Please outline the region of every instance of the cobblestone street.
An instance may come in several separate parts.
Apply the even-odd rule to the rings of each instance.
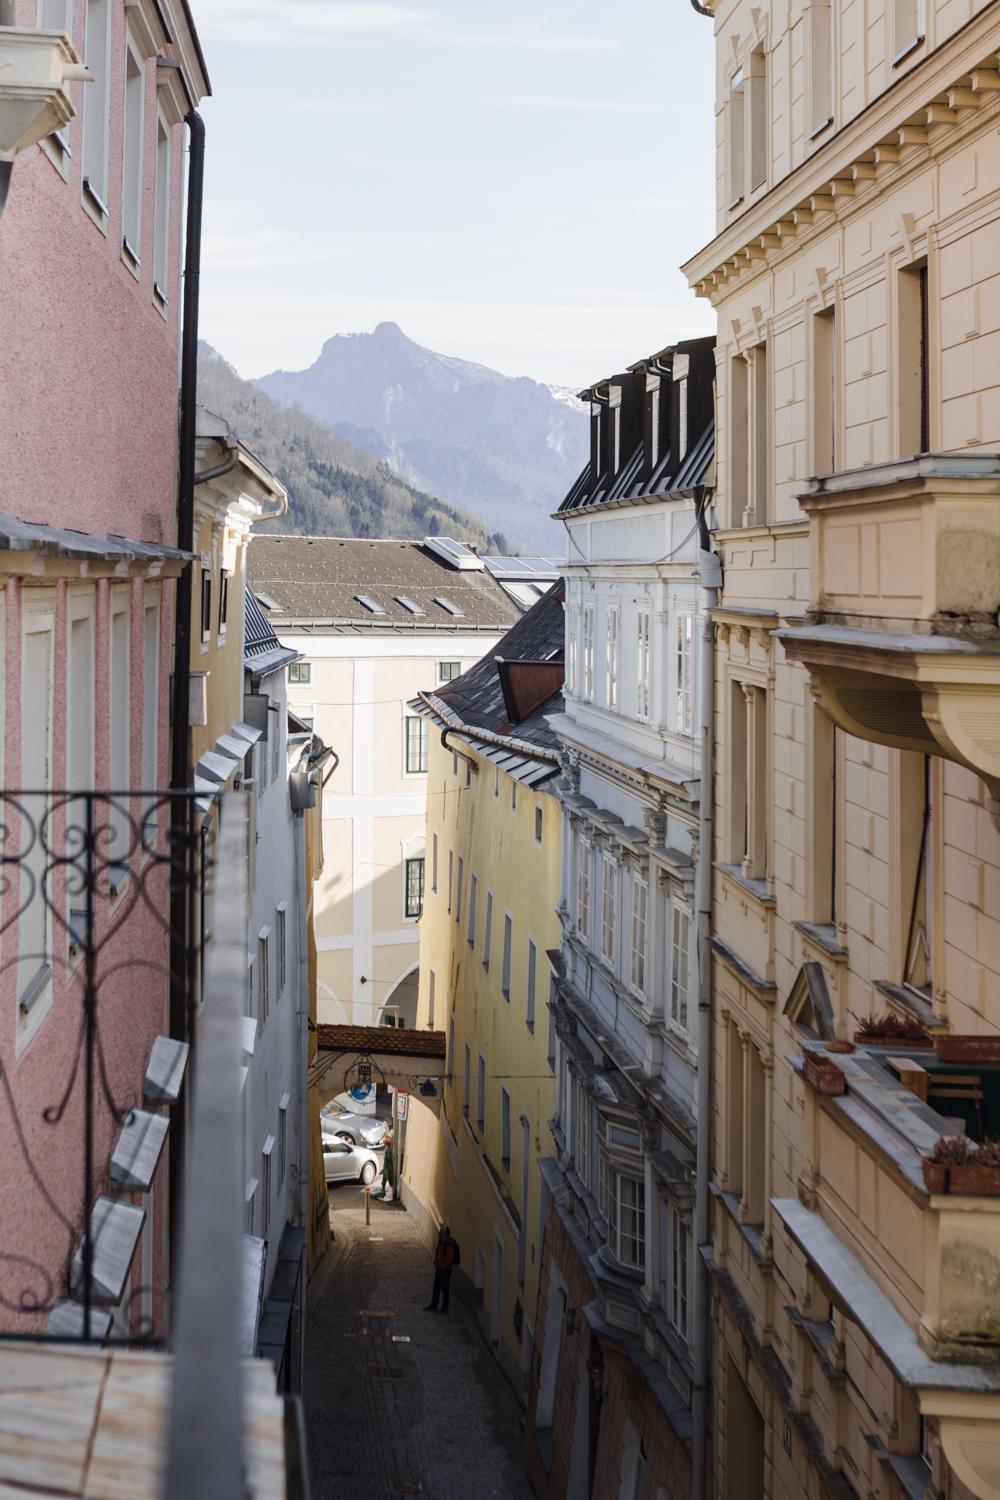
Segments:
[[[331,1191],[332,1247],[310,1284],[304,1394],[313,1500],[342,1500],[349,1495],[426,1495],[435,1500],[531,1500],[521,1461],[521,1412],[513,1393],[484,1345],[469,1311],[453,1297],[448,1317],[423,1311],[432,1285],[430,1258],[413,1222],[400,1206],[372,1201],[372,1225],[366,1228],[362,1194],[346,1184]]]

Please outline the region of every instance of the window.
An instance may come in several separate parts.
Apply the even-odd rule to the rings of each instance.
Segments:
[[[142,187],[145,127],[145,76],[143,64],[134,49],[131,40],[127,37],[125,52],[125,86],[123,140],[123,248],[128,259],[137,271],[140,264]]]
[[[930,451],[930,424],[928,288],[928,272],[926,263],[900,272],[898,282],[899,326],[899,382],[898,405],[900,427],[898,441],[900,458]]]
[[[67,785],[70,790],[88,791],[94,784],[94,624],[91,601],[78,600],[70,596],[69,656],[67,678]],[[69,944],[71,953],[79,946],[86,932],[87,914],[85,892],[69,889],[68,896]],[[79,841],[86,838],[86,804],[78,800],[67,809],[66,848],[81,847]],[[151,724],[155,742],[156,716],[148,701],[149,689],[147,673],[143,710],[143,739],[144,767],[147,763]],[[72,617],[76,609],[84,609],[88,612],[79,617]],[[144,785],[155,786],[155,782],[146,781],[144,772]],[[150,839],[144,834],[147,845]]]
[[[67,0],[39,0],[38,15],[38,25],[40,29],[60,31],[69,34],[73,33],[71,7]]]
[[[594,698],[594,678],[595,612],[593,606],[587,606],[583,609],[582,618],[583,633],[582,638],[582,696],[589,701]]]
[[[488,971],[490,966],[491,954],[493,907],[493,893],[488,891],[487,896],[484,931],[483,954],[482,960],[483,968]]]
[[[689,444],[688,417],[688,381],[686,377],[676,380],[678,401],[678,415],[677,442],[678,458],[682,457],[687,451]]]
[[[468,1118],[470,1108],[471,1092],[471,1053],[469,1044],[465,1044],[464,1049],[463,1094],[463,1113]]]
[[[452,1082],[454,1074],[455,1033],[456,1026],[454,1014],[452,1014],[449,1021],[447,1061],[447,1067],[448,1071],[447,1076],[449,1082]]]
[[[154,293],[164,306],[168,301],[169,263],[169,221],[171,178],[171,138],[169,130],[162,118],[158,117],[155,174],[153,285]]]
[[[311,671],[312,663],[308,661],[292,662],[288,668],[288,681],[290,685],[312,684]]]
[[[730,1021],[726,1028],[727,1117],[726,1128],[727,1157],[724,1187],[741,1198],[740,1217],[744,1223],[757,1224],[763,1222],[765,1205],[765,1165],[767,1149],[766,1076],[763,1060],[756,1046],[749,1040],[743,1041],[735,1024]]]
[[[481,1133],[484,1132],[485,1124],[486,1082],[486,1064],[484,1056],[481,1052],[478,1056],[477,1071],[477,1124]]]
[[[494,783],[493,794],[495,799],[499,801],[500,793],[500,774],[499,767],[495,765],[494,778]]]
[[[646,720],[650,717],[651,654],[651,614],[646,611],[639,611],[637,618],[636,687],[636,714],[639,719]]]
[[[282,903],[276,907],[275,922],[276,954],[276,997],[279,1001],[285,990],[287,975],[286,918],[286,905]]]
[[[749,91],[750,139],[749,182],[751,193],[765,184],[767,176],[767,67],[765,53],[756,50],[749,59]]]
[[[271,1161],[275,1140],[272,1135],[267,1135],[262,1150],[262,1172],[261,1181],[263,1220],[262,1229],[262,1236],[266,1237],[269,1231],[270,1223],[271,1195]]]
[[[218,618],[218,633],[220,637],[225,637],[228,621],[228,611],[230,574],[224,568],[220,573],[220,580]]]
[[[470,877],[470,882],[467,939],[469,947],[474,950],[476,937],[478,890],[478,883],[477,876],[473,873]]]
[[[130,654],[130,617],[126,606],[113,611],[111,622],[111,676],[109,702],[110,776],[112,790],[121,792],[131,787],[130,732],[131,721]],[[132,839],[127,807],[120,798],[115,800],[108,811],[109,841],[106,849],[112,895],[119,890],[128,872],[128,860]]]
[[[585,840],[580,838],[578,846],[577,887],[577,900],[576,923],[578,933],[583,938],[588,938],[590,933],[591,893],[593,854],[592,846]]]
[[[287,1116],[290,1097],[287,1092],[282,1094],[279,1104],[278,1127],[278,1186],[283,1185],[287,1166]]]
[[[262,1031],[268,1021],[270,1004],[270,983],[269,950],[270,928],[261,928],[258,939],[258,963],[259,979],[258,983],[259,1003],[258,1019]]]
[[[245,1188],[246,1233],[253,1235],[255,1231],[255,1210],[257,1189],[259,1184],[258,1179],[249,1179]]]
[[[516,813],[517,808],[518,790],[518,783],[516,779],[511,777],[511,810],[512,814]]]
[[[619,617],[617,609],[609,608],[606,614],[605,633],[605,694],[607,708],[616,709],[618,702],[618,627]]]
[[[646,1451],[641,1440],[639,1431],[632,1419],[626,1418],[621,1465],[621,1482],[617,1500],[643,1500],[648,1466]]]
[[[811,837],[807,837],[807,916],[810,921],[820,925],[835,924],[837,919],[836,907],[839,858],[838,820],[841,793],[838,771],[837,730],[822,708],[813,704],[807,722],[807,755],[808,779],[806,794],[810,817]]]
[[[424,893],[424,869],[425,861],[423,856],[405,859],[405,918],[419,918],[422,912]]]
[[[647,914],[648,888],[646,882],[638,876],[633,876],[631,884],[631,948],[629,982],[633,990],[640,995],[645,991],[646,964]]]
[[[455,907],[455,919],[457,924],[461,925],[463,905],[464,873],[464,858],[459,854],[457,865],[457,877]]]
[[[527,947],[526,1011],[526,1024],[529,1031],[533,1033],[535,1026],[535,1002],[537,959],[537,949],[533,940],[529,939]]]
[[[807,36],[809,93],[808,100],[808,117],[810,137],[818,135],[832,122],[834,116],[832,7],[829,0],[814,0],[809,6],[806,17],[808,24]]]
[[[160,613],[157,605],[145,607],[144,618],[143,667],[142,775],[143,788],[153,792],[158,786],[159,690],[159,661]],[[143,814],[156,817],[148,799]],[[151,837],[143,828],[143,844],[148,847]],[[92,625],[90,620],[73,624],[85,623],[89,633]],[[92,675],[92,666],[88,675]]]
[[[678,733],[690,735],[694,733],[693,676],[693,616],[687,612],[678,611],[675,618],[675,727]]]
[[[577,1175],[588,1192],[591,1188],[591,1140],[592,1124],[590,1100],[581,1083],[576,1082],[574,1094],[575,1113],[574,1132],[574,1157]]]
[[[601,929],[600,952],[603,959],[613,966],[616,960],[617,889],[618,877],[618,866],[612,856],[605,854],[602,859],[601,908]]]
[[[501,1084],[501,1157],[504,1167],[509,1170],[511,1154],[510,1143],[510,1095],[506,1087]]]
[[[458,661],[443,661],[438,663],[438,683],[444,683],[451,682],[459,676],[461,672],[461,663]]]
[[[277,781],[280,773],[282,742],[283,716],[280,711],[280,704],[276,701],[269,704],[269,711],[273,716],[271,720],[271,779]],[[224,581],[226,577],[224,573],[222,577]]]
[[[454,852],[449,849],[448,856],[448,873],[447,896],[447,911],[450,913],[452,909],[452,900],[454,865]]]
[[[555,1072],[556,1054],[556,1018],[557,982],[555,976],[550,974],[548,1005],[548,1022],[547,1063],[551,1071]]]
[[[505,913],[504,918],[501,988],[504,997],[509,1000],[510,996],[511,964],[512,936],[512,920],[510,914]]]
[[[537,844],[541,844],[543,839],[543,810],[540,805],[536,805],[534,812],[534,836]]]
[[[689,1274],[691,1231],[678,1212],[672,1208],[670,1212],[671,1233],[670,1238],[670,1281],[668,1314],[670,1322],[680,1336],[686,1340],[688,1332]]]
[[[33,1009],[37,1018],[41,1016],[40,1000],[51,995],[50,913],[43,891],[46,857],[41,836],[32,838],[28,825],[21,819],[22,852],[20,862],[20,913],[18,921],[18,944],[17,989],[21,1018],[27,1018]],[[23,744],[32,748],[32,780],[40,790],[50,787],[52,772],[52,676],[53,634],[51,613],[31,610],[25,612],[20,693]],[[46,798],[28,796],[26,813],[39,828],[49,807]]]
[[[426,773],[428,766],[428,722],[419,716],[405,716],[405,769],[408,774]]]
[[[746,524],[765,525],[769,519],[770,512],[768,490],[768,372],[767,345],[762,343],[751,350],[749,367],[750,383],[749,444],[750,451],[749,492],[748,497],[750,514]]]
[[[728,207],[733,210],[744,198],[745,151],[745,73],[740,68],[731,79],[728,113]]]
[[[201,565],[201,619],[200,623],[201,639],[203,643],[207,643],[211,640],[212,618],[212,578],[211,565],[203,561]]]
[[[815,315],[813,321],[813,473],[819,475],[831,474],[836,470],[838,453],[837,434],[837,417],[838,377],[835,309],[831,307]]]
[[[689,950],[690,928],[690,914],[675,903],[672,908],[671,931],[670,1004],[670,1019],[674,1026],[686,1034],[688,1027]]]
[[[565,613],[566,627],[566,687],[571,690],[578,690],[579,685],[577,681],[577,662],[578,658],[577,649],[576,623],[578,614],[577,610],[567,608]]]
[[[436,832],[432,835],[432,878],[431,889],[435,894],[438,890],[438,836]]]
[[[893,64],[901,61],[925,39],[925,0],[893,0],[892,10],[893,24]]]
[[[622,1265],[642,1270],[645,1260],[645,1198],[643,1181],[617,1169],[602,1150],[600,1154],[601,1208],[607,1223],[610,1247]]]
[[[431,968],[428,972],[428,1019],[427,1024],[430,1028],[434,1027],[435,1019],[436,997],[436,972]]]
[[[108,122],[111,30],[110,25],[110,0],[87,0],[85,62],[94,79],[83,91],[84,99],[82,182],[85,197],[104,222],[108,213]]]

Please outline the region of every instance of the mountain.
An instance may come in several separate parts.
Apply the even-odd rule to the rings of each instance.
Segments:
[[[209,344],[199,344],[198,402],[224,418],[266,466],[280,478],[289,493],[288,513],[279,520],[256,529],[324,535],[386,537],[408,539],[443,533],[491,552],[507,553],[512,547],[504,533],[492,530],[464,511],[419,490],[393,472],[366,448],[349,443],[298,409],[283,406],[240,376]]]
[[[583,468],[589,447],[588,417],[569,392],[524,377],[512,378],[468,361],[435,353],[411,341],[394,322],[382,322],[372,333],[339,335],[327,340],[313,366],[301,371],[275,371],[255,383],[272,398],[309,413],[343,437],[377,455],[406,482],[428,490],[472,512],[489,526],[498,520],[525,545],[544,553],[562,549],[563,527],[549,518]]]

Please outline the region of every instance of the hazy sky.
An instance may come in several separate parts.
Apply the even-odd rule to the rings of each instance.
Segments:
[[[215,92],[204,108],[208,135],[202,332],[245,376],[310,364],[327,336],[393,320],[418,342],[504,370],[566,385],[581,386],[674,339],[712,330],[711,311],[689,293],[677,266],[712,236],[712,26],[683,0],[380,0],[195,0],[193,5]]]

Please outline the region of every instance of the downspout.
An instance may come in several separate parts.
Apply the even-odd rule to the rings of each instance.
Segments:
[[[310,1016],[309,993],[307,897],[305,887],[305,811],[295,811],[294,818],[295,870],[295,892],[298,917],[298,1010],[300,1075],[299,1082],[299,1150],[297,1192],[297,1211],[299,1222],[305,1231],[300,1270],[299,1318],[298,1346],[300,1363],[294,1388],[299,1393],[302,1389],[302,1362],[306,1336],[306,1295],[311,1229],[309,1095],[309,1028]]]
[[[714,812],[714,625],[710,612],[717,604],[722,577],[720,557],[712,551],[706,516],[709,492],[704,486],[698,498],[699,566],[702,612],[702,627],[699,656],[700,707],[699,724],[700,744],[699,855],[695,878],[696,937],[698,958],[697,1073],[694,1293],[695,1326],[691,1500],[705,1500],[707,1488],[708,1404],[710,1332],[710,1289],[705,1255],[709,1252],[712,1113],[712,968],[710,942],[712,930],[712,869]]]
[[[691,0],[692,8],[699,14],[714,19],[714,12],[710,9],[699,3],[699,0]]]
[[[189,134],[189,161],[181,361],[177,546],[186,553],[193,553],[199,290],[204,179],[205,126],[199,114],[192,108],[186,117]],[[175,863],[170,895],[170,973],[169,1028],[171,1038],[187,1042],[194,981],[192,910],[189,906],[186,876],[193,878],[196,869],[193,855],[187,852],[191,833],[187,823],[194,811],[186,799],[177,794],[171,798],[171,836]],[[189,556],[178,577],[175,595],[172,731],[170,791],[179,794],[191,788],[189,726],[191,623],[193,588],[193,563]],[[174,1250],[180,1243],[180,1213],[185,1177],[185,1126],[187,1099],[172,1117],[169,1160],[170,1232]]]

